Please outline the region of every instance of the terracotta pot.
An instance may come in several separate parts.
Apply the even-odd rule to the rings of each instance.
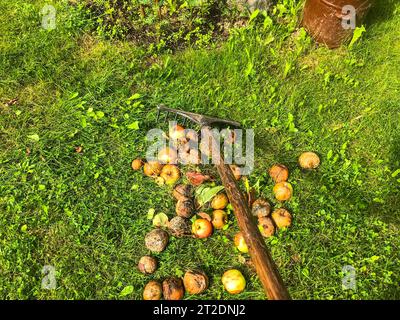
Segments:
[[[316,42],[324,44],[331,48],[335,48],[352,38],[353,31],[352,22],[354,21],[353,26],[359,26],[362,22],[375,0],[307,0],[304,7],[302,24],[305,28],[315,40]],[[355,10],[353,11],[345,10],[347,6],[352,6]],[[348,20],[351,16],[352,20]]]

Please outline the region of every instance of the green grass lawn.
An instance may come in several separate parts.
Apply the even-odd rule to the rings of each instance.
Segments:
[[[188,48],[174,53],[149,57],[143,48],[122,40],[108,40],[91,33],[90,24],[79,11],[61,1],[52,1],[57,9],[57,28],[51,31],[41,29],[40,11],[45,1],[0,0],[0,159],[0,299],[140,299],[144,285],[151,279],[161,280],[170,275],[181,276],[188,268],[202,268],[211,278],[210,288],[200,297],[186,295],[187,299],[229,299],[233,297],[224,291],[220,279],[224,271],[232,267],[242,270],[247,280],[247,289],[235,299],[265,299],[264,293],[255,273],[244,262],[230,240],[238,230],[232,214],[230,229],[217,232],[207,240],[172,238],[166,250],[157,256],[161,265],[153,276],[144,276],[137,269],[138,258],[149,253],[144,245],[144,235],[154,227],[146,215],[150,207],[173,218],[175,204],[169,187],[162,187],[130,168],[131,160],[146,153],[146,132],[156,126],[154,107],[160,103],[187,110],[234,119],[255,130],[256,138],[255,170],[248,179],[260,194],[273,202],[272,190],[273,184],[267,173],[272,164],[280,161],[289,167],[295,196],[285,205],[293,214],[293,226],[266,241],[293,298],[298,299],[400,299],[399,277],[400,165],[400,2],[392,0],[381,1],[368,18],[365,35],[350,48],[343,47],[333,51],[315,45],[303,30],[298,30],[296,16],[288,10],[272,16],[272,23],[264,25],[261,15],[245,27],[232,30],[230,38],[207,49]],[[321,168],[311,172],[301,171],[297,164],[298,155],[311,149],[321,156]],[[56,267],[57,290],[41,289],[42,269],[46,264]],[[342,268],[347,265],[355,266],[357,290],[342,290]],[[123,288],[133,286],[133,293],[121,295]],[[84,146],[83,154],[74,153],[74,146]],[[136,120],[140,129],[128,129]],[[294,1],[279,1],[285,7]],[[19,99],[15,104],[6,104],[13,98]]]

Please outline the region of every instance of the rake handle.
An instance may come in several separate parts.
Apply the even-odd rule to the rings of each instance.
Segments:
[[[228,164],[225,165],[221,155],[221,161],[216,166],[230,202],[232,204],[237,221],[246,243],[248,247],[251,259],[254,265],[267,297],[271,300],[290,300],[291,298],[287,289],[285,286],[278,270],[265,243],[264,239],[253,219],[252,213],[243,194],[239,189],[235,178]]]
[[[277,268],[266,245],[263,237],[253,219],[251,211],[243,194],[239,189],[232,171],[229,166],[225,164],[221,161],[216,167],[220,176],[228,197],[233,207],[238,224],[249,250],[250,256],[266,294],[270,300],[291,300],[290,296],[285,286]]]

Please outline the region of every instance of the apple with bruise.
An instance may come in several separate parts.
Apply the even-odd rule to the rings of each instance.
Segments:
[[[166,184],[171,185],[175,184],[180,178],[180,171],[178,167],[174,165],[170,164],[166,164],[162,169],[160,175],[164,180]]]
[[[227,224],[228,218],[227,213],[223,210],[214,210],[213,213],[212,223],[215,229],[223,229],[226,224]]]
[[[286,228],[290,226],[292,222],[292,217],[288,210],[281,208],[280,209],[276,209],[272,214],[272,218],[274,222],[279,229],[282,228]]]
[[[151,282],[147,283],[144,289],[143,294],[143,299],[146,300],[160,300],[162,296],[162,286],[159,282],[155,281],[149,281]]]
[[[243,253],[247,253],[248,252],[248,248],[242,233],[240,232],[236,234],[234,238],[234,242],[235,246],[239,251]]]
[[[235,269],[232,269],[225,272],[222,277],[222,282],[225,289],[225,290],[231,294],[238,294],[242,292],[245,288],[246,284],[246,281],[243,275],[239,270]]]
[[[306,169],[316,169],[320,164],[320,159],[318,155],[316,153],[312,152],[306,152],[302,154],[301,154],[298,161],[301,168]]]
[[[275,164],[270,168],[269,173],[270,176],[276,184],[277,183],[287,181],[289,176],[289,171],[287,167],[285,165],[281,164]]]
[[[219,193],[212,199],[211,203],[211,207],[215,210],[221,210],[225,208],[227,206],[229,202],[227,197],[225,193]]]
[[[292,185],[290,183],[286,182],[279,182],[281,183],[277,183],[274,187],[273,190],[275,197],[278,201],[285,201],[290,200],[291,196],[292,198],[293,189]]]

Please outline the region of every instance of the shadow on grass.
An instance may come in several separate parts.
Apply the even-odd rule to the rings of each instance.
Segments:
[[[391,19],[394,16],[395,4],[397,0],[380,1],[375,1],[375,3],[371,9],[366,19],[366,24],[368,25],[379,24],[386,21]]]

